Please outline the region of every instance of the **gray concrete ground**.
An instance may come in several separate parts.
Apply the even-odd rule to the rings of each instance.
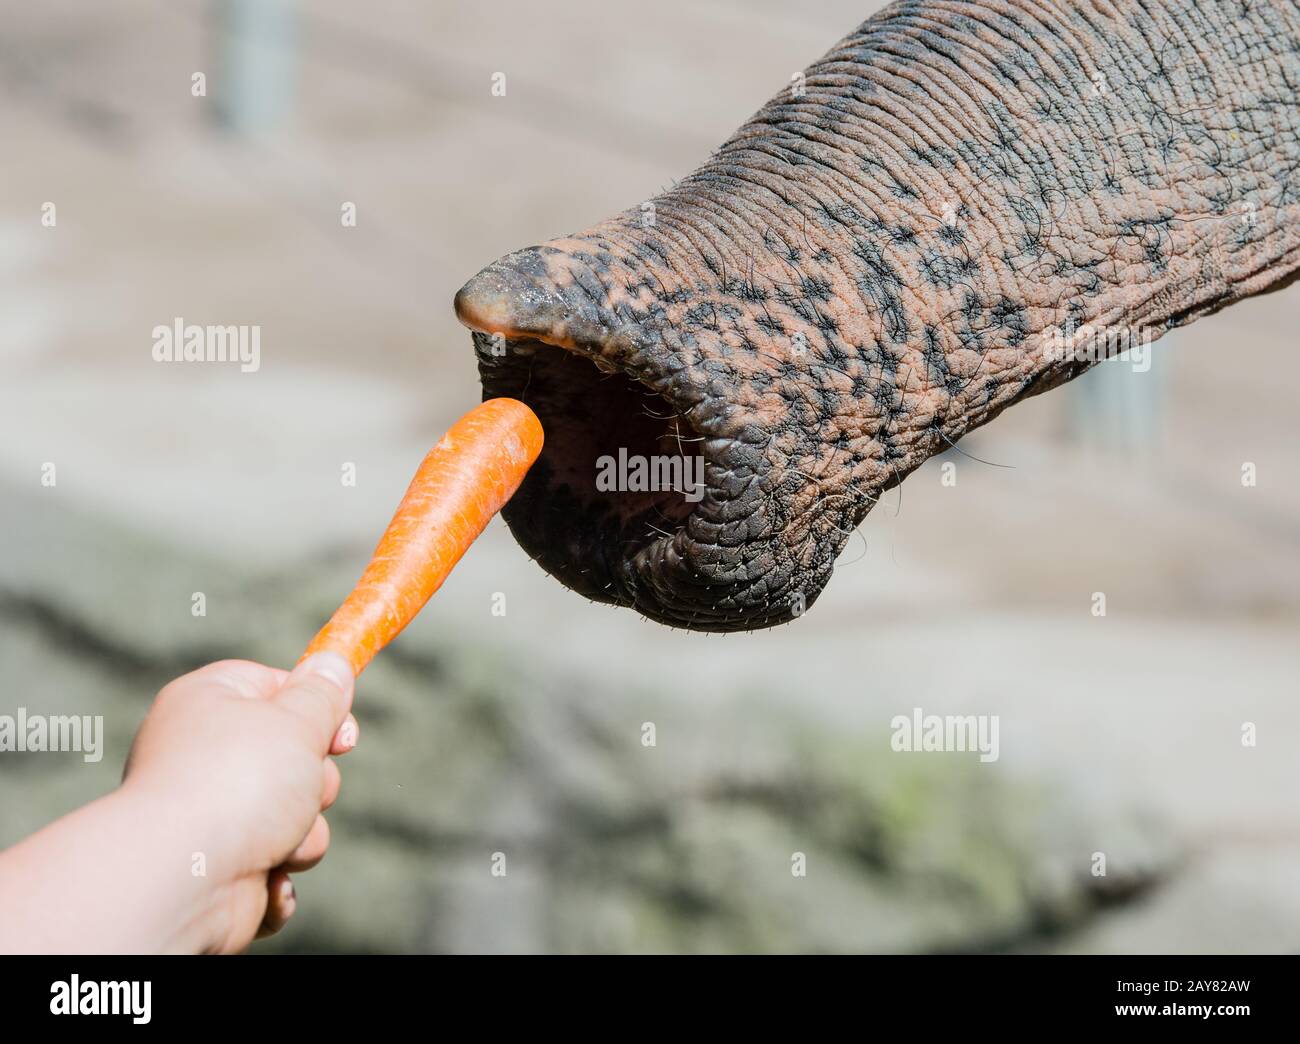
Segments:
[[[1214,315],[1155,346],[1163,399],[1159,440],[1132,445],[1078,423],[1077,386],[1018,406],[961,447],[1006,469],[951,454],[959,481],[946,487],[933,460],[865,521],[824,597],[806,618],[776,632],[719,638],[680,634],[578,599],[532,567],[497,522],[399,646],[391,677],[366,675],[359,701],[393,699],[411,727],[370,729],[349,766],[331,863],[316,871],[341,914],[290,930],[281,945],[406,949],[1004,947],[1118,951],[1293,950],[1300,946],[1300,709],[1300,455],[1296,455],[1296,288]],[[212,117],[220,67],[205,3],[5,4],[0,42],[0,133],[7,144],[0,198],[0,478],[5,494],[3,705],[59,706],[65,692],[93,702],[98,677],[121,709],[110,758],[118,758],[158,673],[202,652],[290,661],[320,613],[360,566],[421,454],[478,395],[470,342],[449,309],[454,290],[488,260],[634,204],[689,169],[777,88],[876,5],[666,1],[649,12],[584,0],[443,5],[303,3],[299,91],[289,123],[256,140],[221,133]],[[548,766],[593,754],[564,724],[613,713],[615,733],[659,712],[675,772],[694,765],[702,778],[754,743],[755,777],[777,786],[803,735],[855,737],[857,761],[881,760],[885,784],[823,770],[851,794],[899,793],[912,765],[963,756],[890,754],[888,720],[915,707],[1001,716],[1001,761],[981,769],[991,850],[961,848],[944,866],[984,861],[1027,868],[1014,904],[979,891],[978,916],[918,925],[850,874],[801,906],[774,930],[758,907],[644,930],[636,903],[702,874],[711,909],[725,909],[758,859],[782,861],[800,844],[790,814],[755,828],[727,807],[655,789],[659,806],[685,818],[673,837],[706,858],[665,867],[662,845],[610,847],[623,882],[606,903],[563,888],[564,860],[522,874],[513,901],[494,895],[472,838],[510,837],[515,820],[476,822],[472,765],[441,765],[475,688],[458,680],[447,695],[422,654],[500,663],[495,685]],[[179,316],[191,322],[261,324],[262,368],[255,374],[153,363],[150,330]],[[6,767],[0,754],[0,844],[108,784],[111,773]],[[1042,916],[1042,881],[1080,876],[1094,851],[1109,852],[1112,875],[1150,885],[1080,916]],[[615,748],[609,773],[564,782],[616,822],[627,808],[604,791],[658,778]],[[204,622],[190,618],[188,571],[231,575]],[[430,833],[399,824],[376,841],[364,822],[391,802]],[[566,829],[555,809],[518,818],[537,836]],[[86,653],[77,641],[123,650],[136,672]],[[402,920],[401,899],[420,905],[416,934],[384,935]],[[1046,817],[1006,795],[1051,794]],[[579,831],[585,855],[602,852],[599,831]],[[191,96],[192,73],[207,70],[209,98]],[[1242,748],[1242,722],[1258,726],[1258,746]],[[44,463],[57,464],[57,488],[40,486]],[[1242,463],[1257,465],[1258,486],[1242,487]],[[1106,592],[1107,616],[1090,614],[1093,592]],[[57,227],[41,226],[44,202],[57,204]],[[493,593],[507,594],[507,616],[490,615]],[[495,71],[507,73],[506,97],[489,92]],[[343,463],[356,464],[356,488],[340,485]],[[442,884],[417,886],[430,859]],[[357,206],[355,229],[338,219],[347,201]]]

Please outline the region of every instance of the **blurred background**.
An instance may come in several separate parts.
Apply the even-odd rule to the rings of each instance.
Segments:
[[[579,599],[531,565],[497,521],[416,623],[363,677],[356,702],[362,742],[347,760],[329,859],[299,882],[299,914],[263,951],[1294,951],[1300,948],[1300,553],[1300,462],[1296,450],[1297,288],[1235,306],[1159,342],[1149,373],[1109,363],[1064,390],[1022,404],[962,443],[963,451],[928,462],[863,523],[818,605],[794,625],[750,635],[686,635]],[[663,0],[652,9],[585,0],[412,3],[0,0],[0,713],[103,714],[109,741],[98,765],[71,754],[0,753],[0,846],[115,785],[133,731],[159,685],[201,662],[230,656],[288,665],[354,581],[422,454],[480,396],[471,344],[449,307],[456,288],[499,254],[575,230],[649,197],[698,163],[797,71],[879,6],[874,0]],[[261,326],[261,369],[154,363],[152,329],[175,321]],[[913,711],[999,715],[1001,757],[890,752],[890,718]]]

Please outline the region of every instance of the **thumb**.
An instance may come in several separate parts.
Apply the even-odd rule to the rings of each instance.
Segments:
[[[308,723],[323,753],[328,751],[334,736],[349,711],[353,697],[355,677],[347,660],[337,653],[327,651],[314,654],[301,662],[287,678],[283,687],[272,697],[272,701],[300,716]]]

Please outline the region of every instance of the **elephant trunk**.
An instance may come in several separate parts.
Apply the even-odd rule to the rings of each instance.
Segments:
[[[591,599],[630,606],[667,624],[714,632],[760,628],[798,617],[824,588],[841,547],[884,490],[1016,401],[1068,381],[1103,356],[1091,336],[1152,338],[1284,280],[1300,268],[1300,9],[1296,4],[1041,0],[897,2],[862,25],[749,120],[706,164],[669,191],[583,233],[517,252],[489,265],[456,295],[457,315],[473,330],[485,395],[521,397],[539,413],[548,434],[545,452],[505,515],[520,544],[549,572]]]

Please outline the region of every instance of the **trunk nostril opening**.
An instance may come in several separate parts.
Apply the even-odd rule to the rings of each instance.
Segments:
[[[782,565],[783,549],[773,546],[764,482],[771,438],[747,410],[737,408],[707,368],[673,356],[666,343],[678,335],[661,316],[646,324],[632,306],[604,308],[604,288],[585,261],[575,261],[571,251],[542,247],[518,252],[478,273],[456,296],[457,315],[472,332],[485,397],[508,396],[524,401],[538,416],[546,433],[543,452],[502,514],[522,548],[555,579],[593,600],[634,607],[655,620],[692,629],[725,631],[772,624],[789,616],[785,595],[789,568]]]
[[[520,398],[536,412],[546,433],[542,455],[505,517],[526,547],[525,527],[533,530],[531,551],[540,559],[559,542],[575,568],[585,572],[592,558],[611,580],[623,582],[635,572],[631,560],[655,542],[677,538],[705,496],[705,437],[636,365],[625,362],[636,354],[623,337],[632,326],[600,308],[602,285],[586,263],[552,247],[522,250],[483,270],[458,291],[454,303],[459,319],[473,331],[485,393]]]
[[[617,558],[627,560],[652,541],[676,535],[704,495],[703,436],[661,395],[621,371],[599,367],[584,355],[538,341],[528,341],[512,347],[528,356],[527,373],[518,396],[538,414],[547,436],[541,460],[548,474],[549,494],[573,505],[605,540],[617,540]],[[585,525],[583,516],[572,520],[576,527]]]

